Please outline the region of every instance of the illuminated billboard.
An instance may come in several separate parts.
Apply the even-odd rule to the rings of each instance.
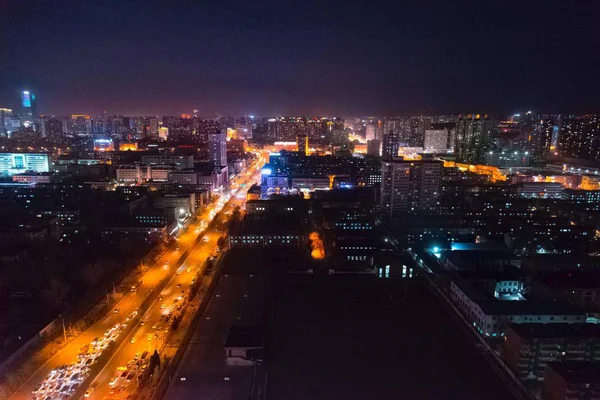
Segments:
[[[109,151],[114,151],[114,147],[113,140],[111,139],[95,139],[94,142],[94,151],[102,151],[100,152]]]

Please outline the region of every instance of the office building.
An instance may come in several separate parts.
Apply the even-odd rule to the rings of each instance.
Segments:
[[[208,135],[209,143],[209,155],[211,166],[214,168],[219,168],[227,165],[226,144],[226,132],[213,132]]]
[[[24,122],[33,122],[37,115],[37,103],[35,95],[29,91],[21,91],[21,102],[22,110],[21,115]]]
[[[425,130],[424,141],[424,151],[427,153],[443,153],[447,152],[448,148],[448,130],[444,129],[437,130]]]
[[[473,114],[459,117],[457,121],[455,139],[456,137],[455,150],[458,162],[473,164],[483,163],[484,159],[484,155],[492,143],[494,126],[493,121],[489,120],[487,115]]]
[[[392,160],[382,160],[381,165],[381,208],[384,218],[394,218],[405,213],[424,212],[431,212],[438,209],[441,190],[440,185],[443,166],[442,162],[429,159],[425,159],[418,161],[408,161],[399,158]]]
[[[600,363],[596,362],[594,363],[578,361],[571,361],[563,363],[549,363],[547,370],[546,378],[544,381],[542,400],[595,400],[600,399]]]
[[[49,155],[44,153],[0,153],[0,174],[9,174],[11,175],[26,172],[49,172],[50,168],[50,164]]]

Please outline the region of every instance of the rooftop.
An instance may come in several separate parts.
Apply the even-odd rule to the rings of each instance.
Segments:
[[[585,310],[560,302],[550,302],[534,300],[512,301],[505,301],[499,300],[477,288],[465,279],[458,278],[451,282],[473,301],[477,303],[484,313],[488,315],[562,315],[579,315],[586,316]]]
[[[558,290],[600,290],[600,273],[595,271],[565,271],[546,276],[539,280],[551,289]]]
[[[556,362],[548,363],[548,368],[550,368],[563,378],[564,381],[570,384],[587,383],[600,383],[600,363],[595,363],[583,361],[568,361],[560,363]]]
[[[510,329],[521,338],[600,338],[600,325],[596,324],[568,324],[556,323],[554,324],[513,324],[509,325]]]
[[[231,326],[226,340],[225,347],[232,347],[255,348],[263,346],[264,338],[263,328],[259,326]]]

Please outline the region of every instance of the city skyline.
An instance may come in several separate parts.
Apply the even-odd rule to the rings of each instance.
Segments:
[[[341,6],[335,3],[307,4],[282,4],[277,1],[251,5],[235,1],[218,7],[189,1],[144,7],[139,2],[71,3],[66,1],[36,4],[25,2],[8,4],[2,21],[5,53],[6,61],[0,68],[0,105],[14,108],[20,90],[29,89],[38,94],[41,114],[91,113],[115,113],[133,115],[175,115],[198,108],[201,115],[223,114],[230,115],[379,115],[457,113],[475,109],[499,113],[511,113],[530,108],[552,112],[594,112],[600,107],[595,95],[600,84],[594,77],[600,58],[593,50],[598,4],[586,3],[570,5],[557,1],[525,5],[514,2],[479,3],[465,0],[451,5],[427,2],[416,5],[357,3]]]

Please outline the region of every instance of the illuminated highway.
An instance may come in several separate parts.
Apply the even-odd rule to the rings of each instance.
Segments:
[[[43,400],[59,398],[56,391],[45,392],[49,385],[64,387],[52,382],[57,376],[53,371],[64,365],[84,365],[79,356],[83,347],[89,344],[97,338],[104,339],[106,333],[112,331],[117,335],[118,331],[114,329],[115,325],[130,322],[126,319],[136,311],[149,296],[158,283],[167,278],[169,282],[144,315],[131,321],[136,325],[121,346],[115,353],[90,386],[89,399],[112,398],[126,398],[128,393],[132,393],[137,385],[135,376],[143,367],[144,362],[136,360],[142,358],[143,353],[147,350],[146,362],[154,350],[161,345],[172,322],[169,314],[172,309],[175,313],[187,298],[187,293],[192,282],[207,258],[216,254],[218,238],[223,235],[221,225],[229,219],[228,214],[237,206],[243,205],[245,201],[245,188],[239,190],[240,184],[250,185],[257,181],[263,160],[262,156],[248,171],[236,180],[231,201],[221,218],[206,231],[204,238],[196,246],[196,240],[204,227],[227,202],[229,195],[224,195],[204,212],[197,222],[191,225],[178,239],[177,248],[171,248],[145,273],[136,291],[127,290],[123,297],[114,307],[118,312],[110,312],[101,320],[62,349],[40,368],[11,399],[18,400],[35,398]],[[69,370],[62,377],[71,386],[79,384],[76,379],[69,377],[75,374]],[[175,264],[185,250],[189,250],[190,254],[181,266]],[[39,392],[32,394],[45,380],[46,383]],[[68,398],[69,392],[64,392],[60,398]],[[207,277],[202,277],[198,279],[212,279],[213,272]],[[117,375],[118,380],[111,382]],[[82,373],[86,370],[83,366]]]

